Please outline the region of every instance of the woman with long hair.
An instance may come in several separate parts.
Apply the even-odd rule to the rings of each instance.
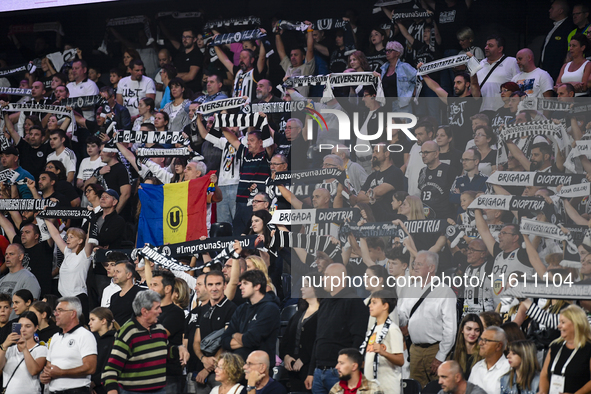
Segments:
[[[0,347],[0,368],[3,374],[3,394],[18,394],[23,393],[40,394],[42,391],[38,376],[45,366],[48,348],[37,343],[35,333],[38,327],[38,319],[34,312],[26,312],[19,318],[18,322],[21,326],[20,332],[12,332]]]
[[[102,384],[101,377],[103,371],[106,365],[111,353],[117,332],[120,328],[113,315],[110,309],[102,307],[97,307],[90,312],[89,319],[89,326],[90,330],[95,336],[97,343],[97,361],[96,372],[91,377],[91,389],[97,394],[107,394],[106,390]]]
[[[171,182],[172,183],[184,182],[184,177],[185,176],[184,171],[186,167],[187,163],[186,159],[177,157],[173,160],[172,165],[173,171],[174,169],[173,176]]]
[[[138,102],[138,115],[133,124],[132,130],[139,131],[143,123],[149,123],[154,124],[154,118],[155,104],[154,100],[150,97],[142,97]]]
[[[575,96],[583,96],[587,95],[589,79],[591,72],[591,63],[586,58],[586,53],[591,47],[590,43],[586,35],[581,33],[578,33],[573,36],[570,41],[570,45],[569,54],[573,57],[571,61],[563,65],[556,82],[555,90],[557,90],[558,86],[563,83],[570,83],[575,89]]]
[[[64,254],[64,259],[59,271],[58,291],[62,297],[75,297],[79,298],[82,305],[84,316],[88,316],[89,302],[86,281],[90,264],[90,256],[95,245],[88,241],[88,236],[82,229],[73,227],[67,230],[67,234],[66,241],[64,241],[59,231],[51,221],[47,220],[46,223],[48,230],[58,249]]]
[[[296,392],[302,392],[306,391],[304,382],[308,373],[308,369],[316,336],[317,322],[317,312],[321,301],[321,297],[327,296],[322,289],[304,281],[301,290],[301,299],[298,305],[297,312],[292,316],[287,325],[285,332],[280,341],[279,352],[280,359],[283,359],[285,367],[288,371],[289,380],[291,385],[291,391]]]
[[[507,359],[511,368],[509,372],[501,377],[500,383],[501,385],[501,394],[534,394],[538,393],[540,378],[540,368],[537,356],[537,349],[533,341],[520,340],[509,343],[508,350]]]
[[[189,98],[189,92],[186,88],[185,82],[180,78],[178,77],[171,80],[169,83],[172,101],[167,104],[161,109],[169,115],[169,124],[168,128],[173,131],[181,131],[192,120],[188,118],[188,114],[184,109],[189,106],[190,102]]]
[[[357,50],[350,54],[348,60],[347,68],[351,68],[356,72],[362,72],[369,71],[370,67],[367,59],[365,55],[362,51]]]
[[[139,54],[136,49],[130,48],[126,48],[123,53],[122,60],[126,75],[130,75],[131,73],[131,69],[130,64],[135,60],[141,60],[141,58]]]
[[[239,355],[231,353],[222,353],[222,354],[217,362],[215,370],[215,380],[222,385],[214,387],[209,394],[237,394],[241,393],[244,387],[240,383],[244,377],[244,369],[245,362]]]
[[[190,303],[190,295],[191,295],[189,287],[186,281],[180,278],[175,277],[175,281],[172,298],[174,304],[179,307],[184,311],[186,317],[189,313],[188,307]]]
[[[38,319],[38,328],[37,333],[40,343],[44,344],[48,346],[48,344],[51,338],[55,333],[59,332],[60,328],[56,326],[52,309],[48,303],[41,301],[37,301],[32,304],[30,310],[35,313]]]
[[[386,48],[387,38],[386,34],[384,30],[380,28],[375,28],[371,30],[369,39],[370,43],[370,47],[366,54],[366,58],[369,66],[368,71],[379,71],[380,67],[387,62],[386,55]]]
[[[475,314],[470,313],[465,315],[460,324],[457,335],[455,347],[451,358],[459,363],[465,375],[466,379],[468,379],[472,369],[475,364],[482,359],[479,353],[479,346],[478,341],[484,329],[479,316]]]
[[[398,215],[402,216],[400,212],[400,209],[402,205],[406,199],[409,195],[408,192],[404,191],[398,191],[393,194],[392,199],[392,208],[395,214]]]
[[[34,300],[33,294],[27,289],[20,289],[13,294],[12,299],[12,308],[15,314],[19,316],[29,311],[29,309]]]
[[[64,196],[66,201],[73,207],[77,207],[80,206],[81,201],[77,191],[75,187],[71,183],[67,181],[67,173],[66,169],[64,165],[61,161],[57,160],[48,161],[45,167],[45,171],[52,172],[56,174],[58,179],[54,186],[55,191],[60,194]]]
[[[560,330],[560,337],[551,344],[542,369],[540,378],[539,393],[548,393],[551,385],[556,385],[560,393],[587,393],[591,391],[591,327],[587,319],[587,315],[583,309],[576,305],[571,305],[560,312],[558,329]]]

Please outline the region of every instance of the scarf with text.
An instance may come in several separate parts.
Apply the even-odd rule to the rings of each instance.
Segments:
[[[585,174],[567,174],[529,171],[531,172],[496,171],[487,179],[487,183],[502,186],[527,186],[550,187],[556,187],[560,185],[567,185],[579,184],[587,181]]]
[[[560,241],[565,241],[570,254],[577,254],[577,247],[571,234],[563,232],[559,226],[555,224],[524,218],[522,218],[520,224],[520,233],[527,235],[532,235]]]
[[[566,132],[565,120],[561,120],[558,124],[551,120],[545,120],[541,121],[535,121],[518,124],[506,125],[501,131],[499,137],[503,140],[514,140],[529,136],[545,135],[546,136],[553,137],[562,151],[565,147],[565,141],[568,141],[568,136]]]
[[[28,63],[14,68],[11,68],[0,70],[0,77],[2,77],[14,74],[21,72],[27,72],[32,73],[36,70],[36,66],[31,62]]]
[[[576,172],[576,166],[575,162],[580,156],[584,156],[590,159],[591,157],[591,140],[577,140],[575,146],[569,153],[564,164],[565,168],[572,172]]]
[[[74,122],[74,115],[72,110],[67,110],[64,106],[58,105],[48,105],[32,103],[11,103],[1,109],[5,112],[28,111],[44,113],[52,113],[70,117]]]
[[[429,18],[433,16],[433,13],[423,9],[409,9],[405,10],[396,10],[392,15],[392,22],[394,25],[397,21],[411,19],[425,18]]]
[[[347,221],[355,223],[359,221],[361,217],[359,209],[355,208],[343,208],[341,209],[312,209],[274,210],[271,222],[269,223],[283,225],[287,226],[292,225],[305,225],[319,223],[334,223],[341,224]]]
[[[44,199],[0,199],[0,211],[41,211],[48,207],[53,207],[57,206],[57,203],[53,201]]]
[[[76,219],[81,218],[85,218],[90,220],[92,218],[93,212],[85,208],[47,208],[39,213],[37,217],[48,218],[56,218],[65,219],[74,218]]]
[[[255,249],[255,246],[257,235],[250,235],[248,236],[237,236],[208,238],[204,240],[196,240],[179,243],[160,246],[158,248],[161,253],[166,256],[175,258],[181,256],[191,256],[199,254],[207,253],[211,251],[221,251],[229,247],[233,249],[234,242],[238,241],[243,249]]]
[[[383,105],[385,104],[385,98],[381,82],[381,78],[376,77],[372,72],[353,72],[349,73],[337,73],[329,74],[325,82],[325,87],[321,101],[322,102],[327,102],[335,98],[332,89],[338,87],[348,87],[366,85],[370,85],[374,87],[376,91],[376,100]]]
[[[589,197],[591,193],[591,183],[585,183],[577,184],[573,185],[563,186],[560,191],[556,192],[556,196],[563,198]]]
[[[261,29],[255,29],[232,33],[220,34],[214,37],[209,41],[208,45],[212,46],[216,46],[227,45],[244,41],[251,41],[260,40],[268,36],[264,33],[259,30]]]
[[[134,143],[149,143],[172,144],[179,143],[185,145],[189,145],[189,140],[184,137],[182,131],[147,131],[119,130],[113,137],[113,142]]]
[[[147,245],[142,248],[137,250],[137,256],[140,256],[155,263],[157,265],[169,270],[184,271],[191,271],[203,268],[201,267],[192,267],[181,264],[176,259],[167,257],[158,250],[158,248],[151,245]]]
[[[108,101],[99,95],[94,95],[92,96],[70,97],[60,101],[60,105],[65,106],[69,106],[75,108],[82,108],[105,104]]]
[[[6,183],[10,184],[14,183],[19,176],[19,174],[15,171],[11,169],[6,169],[0,172],[0,183]]]
[[[374,14],[382,12],[382,7],[386,7],[394,5],[406,4],[409,3],[414,2],[414,0],[378,0],[374,5],[372,12]]]
[[[114,18],[108,20],[106,25],[107,27],[122,26],[137,24],[143,24],[144,28],[144,32],[147,38],[146,46],[151,45],[154,41],[152,36],[150,27],[149,22],[149,18],[143,15],[136,15],[138,16],[133,16]],[[101,44],[98,50],[108,55],[106,42],[108,37],[108,31],[107,31]]]
[[[203,115],[225,110],[227,110],[242,107],[248,102],[248,98],[240,97],[233,98],[229,98],[220,100],[210,101],[206,103],[200,105],[196,112],[198,114],[203,114]],[[194,116],[193,122],[196,118]]]
[[[466,55],[456,55],[431,62],[424,64],[418,69],[417,76],[421,76],[435,72],[445,69],[453,68],[461,65],[465,65],[467,66],[471,76],[473,76],[476,72],[482,68],[482,67],[478,62],[475,57],[469,57]]]
[[[255,113],[262,112],[266,114],[275,113],[280,113],[299,112],[303,111],[306,107],[306,101],[281,101],[279,102],[261,102],[244,106],[242,111],[245,113]]]
[[[21,96],[30,96],[31,94],[31,89],[12,88],[8,87],[0,87],[0,94],[18,95]]]
[[[249,17],[234,18],[214,20],[207,22],[204,26],[204,30],[210,30],[216,28],[235,26],[247,26],[249,25],[258,26],[262,23],[259,17],[251,16],[247,16]]]
[[[323,168],[321,169],[316,169],[299,171],[283,172],[278,172],[273,180],[273,184],[282,184],[286,181],[290,181],[293,183],[298,183],[311,184],[322,183],[328,179],[336,178],[339,182],[343,184],[346,178],[345,172],[335,168]]]

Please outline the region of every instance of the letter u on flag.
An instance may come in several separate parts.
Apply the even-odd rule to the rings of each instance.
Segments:
[[[210,176],[212,172],[207,175],[191,181],[161,185],[142,184],[138,192],[142,206],[138,226],[137,246],[142,248],[146,242],[155,245],[162,245],[166,243],[179,243],[197,239],[202,236],[207,236],[207,189],[210,182]]]

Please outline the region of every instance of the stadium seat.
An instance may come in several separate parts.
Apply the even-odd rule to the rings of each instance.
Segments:
[[[403,379],[402,386],[403,390],[403,394],[421,394],[421,386],[419,382],[413,379]]]
[[[430,382],[422,389],[422,394],[437,394],[442,388],[438,381],[439,380],[434,380]]]

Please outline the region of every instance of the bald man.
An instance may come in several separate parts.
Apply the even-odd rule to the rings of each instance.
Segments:
[[[326,268],[324,275],[324,289],[332,295],[323,301],[318,310],[318,323],[315,347],[311,358],[308,376],[305,381],[306,389],[311,390],[315,393],[328,393],[339,380],[339,374],[335,367],[338,359],[340,350],[346,348],[359,348],[364,339],[370,312],[361,299],[357,297],[355,289],[348,282],[347,269],[343,264],[333,263]]]
[[[427,141],[422,144],[421,149],[422,161],[427,166],[420,169],[418,180],[418,186],[421,193],[420,197],[424,205],[434,214],[436,219],[443,219],[452,217],[452,207],[449,201],[449,196],[455,177],[450,165],[443,163],[439,160],[439,147],[435,141]]]
[[[482,388],[465,380],[460,366],[458,362],[452,360],[442,363],[438,368],[437,372],[439,380],[438,381],[442,388],[438,394],[486,394]]]
[[[323,188],[319,188],[313,191],[312,198],[312,204],[314,208],[320,209],[324,209],[331,208],[331,197],[330,193],[327,189]]]
[[[535,65],[533,52],[529,48],[524,48],[517,53],[516,57],[517,63],[521,72],[514,76],[511,81],[517,83],[519,86],[521,91],[523,91],[530,97],[553,97],[553,93],[554,81],[548,72],[537,67]]]
[[[270,362],[268,354],[263,351],[257,350],[250,353],[244,366],[245,377],[247,380],[247,387],[242,392],[242,394],[285,394],[286,392],[284,386],[270,377]]]

